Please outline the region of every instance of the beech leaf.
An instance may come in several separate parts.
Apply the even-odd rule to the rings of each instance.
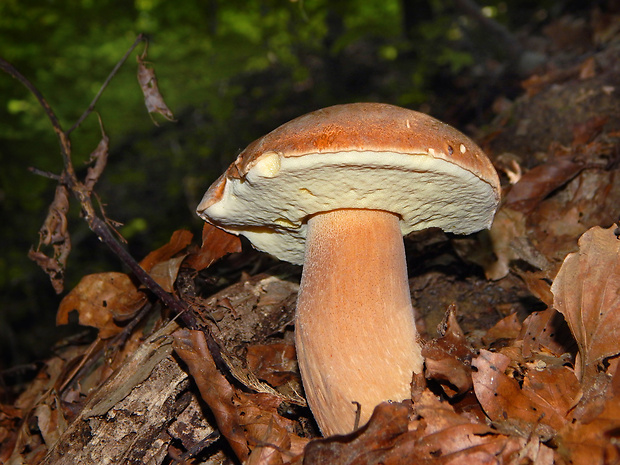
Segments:
[[[578,364],[578,372],[583,382],[586,375],[595,373],[598,363],[604,359],[620,353],[620,241],[614,233],[617,224],[608,229],[597,227],[592,228],[582,235],[579,241],[579,251],[568,255],[565,259],[557,275],[551,288],[554,298],[554,307],[563,314],[579,347],[580,364]]]
[[[127,274],[116,272],[108,272],[88,275],[82,278],[76,287],[69,292],[61,302],[57,315],[57,324],[67,324],[70,313],[75,310],[79,313],[79,324],[99,328],[99,337],[106,339],[119,333],[123,329],[115,324],[114,319],[127,314],[131,315],[146,303],[146,295],[139,291]]]

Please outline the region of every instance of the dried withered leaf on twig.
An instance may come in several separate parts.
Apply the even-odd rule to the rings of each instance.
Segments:
[[[608,229],[597,227],[592,228],[582,235],[579,241],[579,252],[568,254],[551,287],[554,297],[554,307],[563,314],[579,347],[579,362],[576,367],[576,371],[581,380],[587,384],[586,377],[595,375],[602,360],[620,353],[620,241],[613,232],[618,227],[615,225]]]
[[[174,116],[166,104],[158,88],[156,76],[153,69],[147,67],[145,60],[147,51],[145,47],[144,54],[136,56],[138,67],[138,72],[137,77],[145,99],[145,104],[149,113],[149,114],[156,113],[160,114],[169,121],[174,121]],[[153,122],[157,124],[154,119]]]
[[[94,327],[99,329],[99,338],[106,339],[117,334],[123,329],[114,323],[115,317],[122,317],[133,314],[143,306],[146,301],[145,293],[139,291],[127,274],[115,272],[108,272],[89,275],[85,276],[78,284],[61,302],[57,315],[57,324],[68,324],[69,314],[74,310],[78,312],[80,324]]]
[[[66,216],[69,209],[69,193],[67,187],[63,185],[58,185],[55,192],[54,200],[49,208],[48,214],[42,227],[39,232],[39,244],[36,251],[32,249],[28,252],[28,257],[39,265],[49,276],[54,289],[58,294],[62,292],[64,287],[64,272],[71,247],[71,241],[69,233],[67,229],[68,225]],[[49,257],[39,250],[42,245],[52,246],[54,251],[53,257]]]
[[[89,162],[93,164],[88,168],[86,176],[84,180],[84,185],[88,192],[91,192],[102,174],[107,164],[109,144],[109,138],[105,132],[103,126],[101,119],[99,118],[100,127],[102,133],[102,137],[97,147],[90,155]]]

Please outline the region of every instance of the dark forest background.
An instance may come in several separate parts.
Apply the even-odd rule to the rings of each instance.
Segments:
[[[141,32],[149,37],[148,59],[157,71],[160,88],[177,122],[149,118],[136,78],[135,55],[143,51],[141,45],[117,74],[96,107],[111,141],[109,165],[96,190],[110,218],[124,224],[118,229],[127,240],[130,252],[139,259],[166,242],[174,230],[187,228],[199,234],[201,224],[193,210],[207,187],[249,142],[295,116],[327,105],[358,101],[381,101],[427,112],[471,134],[482,130],[493,118],[498,105],[522,95],[521,80],[544,62],[554,47],[563,47],[560,61],[581,54],[587,41],[588,16],[597,3],[603,13],[614,8],[613,3],[557,0],[484,0],[477,11],[469,1],[421,0],[257,1],[219,0],[172,2],[160,0],[71,0],[61,1],[5,0],[0,3],[0,54],[33,82],[50,103],[66,128],[71,126],[86,109],[114,65]],[[61,296],[55,294],[46,275],[26,257],[30,247],[36,244],[56,183],[28,171],[29,166],[58,174],[63,167],[56,138],[39,104],[16,80],[0,73],[0,370],[44,357],[66,330],[54,328],[55,313]],[[119,260],[98,243],[74,209],[70,215],[73,250],[68,263],[66,290],[88,273],[122,269]],[[101,139],[97,116],[92,114],[72,136],[76,167],[82,167]],[[554,36],[548,27],[561,17],[570,19],[567,28]]]

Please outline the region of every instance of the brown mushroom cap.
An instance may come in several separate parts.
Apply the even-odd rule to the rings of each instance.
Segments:
[[[489,227],[499,200],[499,179],[490,161],[476,144],[457,130],[425,114],[387,104],[371,103],[356,103],[329,107],[294,119],[249,145],[229,168],[206,192],[197,210],[203,219],[232,233],[245,235],[257,248],[284,260],[299,264],[303,262],[307,218],[315,213],[345,208],[379,209],[392,212],[400,216],[402,234],[437,226],[448,232],[467,234]]]

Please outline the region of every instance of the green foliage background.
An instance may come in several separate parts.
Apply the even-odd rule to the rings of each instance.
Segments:
[[[125,224],[121,229],[137,259],[166,241],[174,229],[189,228],[199,235],[200,224],[193,211],[205,189],[247,143],[297,115],[327,105],[355,101],[383,101],[429,112],[456,124],[484,120],[495,85],[501,84],[509,94],[513,88],[505,55],[471,20],[454,9],[452,2],[437,0],[314,0],[191,0],[180,2],[157,0],[3,0],[0,4],[0,55],[17,67],[44,94],[66,129],[72,125],[87,107],[106,77],[140,32],[150,36],[148,59],[155,66],[161,90],[179,122],[160,121],[154,126],[146,112],[136,78],[135,53],[121,69],[96,107],[111,140],[110,163],[97,189],[109,217]],[[36,100],[15,80],[0,73],[0,197],[2,253],[0,257],[0,369],[42,355],[59,333],[54,326],[54,313],[58,300],[42,271],[26,258],[53,196],[54,182],[27,172],[30,166],[59,174],[62,166],[55,134]],[[72,286],[86,273],[120,268],[119,262],[98,243],[79,218],[77,209],[71,216],[73,251],[68,265],[67,288]],[[533,30],[566,7],[563,1],[488,0],[483,4],[486,14],[511,29],[527,24]],[[96,115],[92,115],[72,136],[76,167],[82,167],[101,137]],[[509,73],[478,79],[487,60],[492,60]]]

